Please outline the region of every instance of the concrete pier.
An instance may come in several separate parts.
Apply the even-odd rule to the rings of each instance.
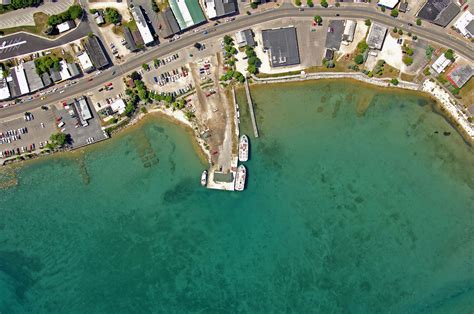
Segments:
[[[254,136],[257,138],[259,137],[257,125],[254,112],[253,103],[251,98],[248,80],[247,78],[245,82],[245,87],[247,99],[248,107],[249,105],[249,110],[251,117],[254,132]]]

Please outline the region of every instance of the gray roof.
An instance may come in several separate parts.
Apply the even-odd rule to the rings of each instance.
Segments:
[[[34,61],[24,62],[23,66],[30,90],[30,92],[34,92],[43,88],[44,86],[40,76],[38,75]]]
[[[180,32],[180,28],[177,21],[172,12],[171,9],[167,8],[166,9],[158,14],[158,18],[160,25],[160,35],[164,38],[170,37],[174,35],[175,34]]]
[[[124,36],[127,43],[127,48],[131,51],[133,52],[138,50],[131,32],[129,28],[128,27],[124,27],[123,30]]]
[[[44,72],[41,76],[42,81],[45,87],[50,86],[52,83],[52,81],[48,73]]]
[[[330,60],[332,60],[334,57],[334,50],[330,49],[326,49],[325,52],[325,59]]]
[[[79,76],[80,74],[80,72],[76,64],[74,63],[67,63],[67,67],[71,76],[74,77]]]
[[[295,65],[299,64],[300,62],[296,29],[293,27],[286,27],[288,28],[271,29],[262,31],[263,44],[264,48],[270,50],[270,61],[272,67],[277,67]]]
[[[12,80],[7,80],[7,84],[9,88],[10,92],[11,98],[15,98],[21,95],[21,91],[18,83],[16,75],[16,71],[10,71],[10,75],[12,78]]]
[[[90,57],[92,62],[97,69],[103,68],[109,65],[108,57],[107,56],[99,40],[96,36],[91,36],[93,37],[88,37],[85,41],[84,46],[87,52]]]
[[[235,0],[212,0],[213,4],[214,3],[217,15],[216,18],[237,13],[237,5]]]
[[[238,42],[239,47],[250,46],[250,47],[254,47],[256,46],[256,42],[255,42],[253,33],[251,29],[245,29],[245,30],[238,32],[237,31],[237,36],[242,36],[241,37],[242,41]],[[237,40],[240,40],[239,37],[237,37]]]
[[[381,25],[376,23],[373,23],[369,31],[366,42],[368,44],[369,48],[375,49],[379,49],[380,50],[382,48],[387,31],[387,27]]]
[[[425,19],[438,25],[444,27],[448,25],[451,20],[460,12],[460,8],[454,3],[450,0],[428,0],[418,13],[418,17]]]
[[[400,3],[399,7],[399,11],[403,13],[405,13],[408,7],[408,2],[404,2]]]
[[[329,22],[329,28],[330,32],[327,33],[325,47],[328,48],[332,49],[339,50],[343,38],[344,28],[345,30],[345,25],[343,20],[334,20]]]
[[[50,68],[50,76],[53,82],[56,82],[61,80],[62,79],[61,76],[59,72],[52,68]]]
[[[464,85],[470,80],[473,75],[473,70],[471,66],[470,65],[466,65],[464,66],[458,66],[448,73],[448,77],[453,84],[457,87],[460,88]]]
[[[467,26],[466,25],[466,30],[472,35],[474,35],[474,20],[471,20]]]

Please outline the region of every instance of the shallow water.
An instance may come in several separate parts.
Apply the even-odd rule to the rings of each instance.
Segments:
[[[25,312],[109,312],[191,312],[408,313],[470,313],[474,307],[473,186],[472,150],[443,118],[432,112],[429,100],[417,95],[374,89],[369,86],[338,81],[256,87],[252,89],[261,137],[251,140],[248,189],[242,193],[203,190],[198,182],[204,166],[194,152],[189,135],[181,128],[161,119],[152,119],[104,144],[81,153],[65,154],[29,163],[8,178],[18,185],[0,190],[0,313]],[[244,119],[243,130],[252,135],[249,122]],[[246,111],[242,101],[243,118]]]

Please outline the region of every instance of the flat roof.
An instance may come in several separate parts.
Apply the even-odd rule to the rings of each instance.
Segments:
[[[131,10],[134,19],[136,23],[138,29],[143,39],[145,45],[149,44],[154,42],[154,38],[148,25],[141,9],[141,6],[134,6]]]
[[[441,54],[435,61],[431,66],[431,67],[435,72],[439,74],[445,70],[445,68],[451,64],[451,60],[447,59],[444,54]]]
[[[74,27],[75,27],[75,25],[74,21],[70,20],[66,21],[57,25],[57,26],[59,33],[61,33],[69,30]]]
[[[256,45],[253,35],[253,33],[251,29],[246,29],[236,33],[236,41],[239,47],[249,46],[251,47],[255,47]]]
[[[298,46],[296,27],[287,27],[285,28],[262,30],[262,36],[264,48],[269,50],[270,56],[270,62],[272,67],[277,67],[295,65],[300,64],[300,60]]]
[[[93,37],[87,37],[84,44],[84,48],[85,48],[93,63],[95,67],[99,69],[105,67],[109,65],[109,61],[98,38],[95,36],[91,36]]]
[[[87,125],[87,120],[91,119],[92,118],[92,114],[88,105],[87,101],[85,97],[80,97],[74,102],[77,112],[78,110],[80,120],[83,125]]]
[[[8,87],[9,87],[10,93],[12,98],[15,98],[21,95],[20,87],[19,86],[15,71],[14,70],[10,71],[10,76],[9,76],[6,78]]]
[[[401,0],[379,0],[378,5],[384,7],[391,9],[395,8],[395,7],[399,2]]]
[[[21,95],[28,94],[30,91],[29,87],[24,70],[23,65],[24,64],[21,64],[13,68],[15,72],[16,77],[20,90]]]
[[[468,37],[472,37],[474,32],[474,24],[473,19],[474,21],[474,15],[469,11],[464,11],[466,12],[462,13],[453,26],[459,30],[463,36]]]
[[[65,60],[61,60],[60,63],[61,70],[60,71],[60,75],[62,80],[66,80],[72,77],[68,70],[67,63]]]
[[[417,14],[418,17],[429,21],[435,24],[443,27],[447,26],[452,19],[460,12],[460,8],[451,0],[428,0]]]
[[[177,21],[182,31],[186,29],[202,23],[206,21],[206,19],[202,11],[198,1],[194,0],[169,0],[169,4]]]
[[[77,56],[77,58],[83,70],[86,71],[93,69],[94,67],[90,58],[86,51],[83,52]]]
[[[121,114],[125,111],[126,105],[123,99],[121,98],[119,98],[113,102],[110,106],[113,111],[119,113],[117,114]]]
[[[171,37],[175,34],[180,32],[180,28],[177,21],[172,12],[171,9],[167,8],[166,9],[159,13],[158,16],[159,23],[161,27],[160,31],[160,35],[165,38]]]
[[[74,77],[79,76],[81,73],[79,69],[75,63],[67,63],[67,65],[69,72],[73,78]]]
[[[209,19],[217,18],[237,13],[237,4],[235,0],[205,0],[204,5],[205,3],[206,13]]]
[[[52,81],[48,73],[46,72],[42,74],[41,77],[43,84],[45,87],[50,86],[52,83]]]
[[[343,35],[343,39],[346,41],[352,42],[354,37],[356,26],[357,26],[357,22],[353,20],[347,20],[345,24]]]
[[[30,90],[30,92],[34,92],[44,87],[44,85],[41,79],[36,70],[36,67],[34,61],[28,61],[30,62],[26,62],[23,64],[28,83]]]
[[[376,49],[380,50],[382,48],[388,28],[379,24],[375,23],[373,23],[369,31],[366,42],[368,44],[369,48]]]
[[[128,27],[124,27],[123,30],[125,39],[127,43],[126,46],[129,50],[133,52],[138,50],[138,48],[136,45],[135,41],[129,28]]]
[[[10,93],[6,78],[4,78],[3,73],[3,68],[0,64],[0,100],[4,100],[10,98]]]

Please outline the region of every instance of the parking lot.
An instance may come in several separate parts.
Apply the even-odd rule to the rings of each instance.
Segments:
[[[61,127],[61,131],[66,134],[69,134],[71,138],[71,148],[77,148],[103,140],[107,138],[102,129],[100,123],[100,119],[97,113],[88,100],[90,111],[93,117],[87,121],[89,126],[81,126],[77,117],[77,112],[73,117],[70,113],[74,106],[62,106],[54,107],[52,111],[53,111],[55,122],[58,123],[65,122]]]
[[[49,110],[36,109],[36,110],[31,111],[31,119],[25,121],[25,115],[22,114],[11,120],[0,123],[0,158],[4,159],[8,155],[12,155],[6,152],[7,151],[15,150],[14,155],[22,154],[40,149],[46,144],[52,134],[57,131],[55,124],[53,112]]]
[[[88,104],[92,104],[96,111],[99,111],[105,107],[107,107],[112,100],[125,97],[125,85],[123,82],[121,77],[118,78],[110,82],[103,86],[99,86],[95,89],[87,93],[88,97],[89,95],[90,103]],[[109,86],[105,86],[108,84]]]

